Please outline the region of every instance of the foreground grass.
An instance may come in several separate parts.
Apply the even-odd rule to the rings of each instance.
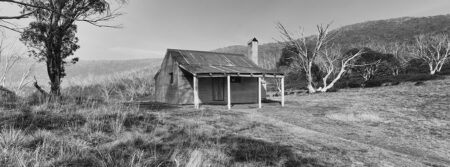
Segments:
[[[263,139],[252,137],[248,132],[263,133],[267,130],[278,131],[278,127],[256,121],[249,121],[245,112],[222,111],[213,109],[204,109],[200,111],[188,108],[159,107],[159,110],[144,108],[138,106],[118,104],[103,105],[78,107],[74,109],[67,109],[68,106],[58,106],[44,105],[27,108],[7,110],[1,111],[0,122],[0,165],[5,166],[328,166],[332,163],[294,152],[291,146],[276,143]]]
[[[101,102],[85,100],[81,102],[77,99],[60,104],[45,104],[33,105],[21,104],[11,108],[2,108],[0,112],[0,166],[165,166],[448,166],[450,162],[450,105],[450,79],[426,81],[425,85],[417,86],[412,83],[405,83],[398,86],[363,89],[349,89],[334,93],[318,94],[302,96],[288,96],[286,105],[283,109],[277,104],[264,104],[264,109],[255,109],[247,105],[235,106],[230,112],[222,106],[203,106],[199,111],[189,106],[173,106],[150,103],[145,104],[117,103],[112,100]]]

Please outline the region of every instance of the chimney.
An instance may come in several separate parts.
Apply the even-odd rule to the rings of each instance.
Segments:
[[[251,60],[257,65],[258,65],[258,40],[255,38],[254,38],[248,42],[248,48],[247,48],[248,50],[247,57]]]

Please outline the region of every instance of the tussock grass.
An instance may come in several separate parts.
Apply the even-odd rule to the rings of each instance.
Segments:
[[[428,155],[427,163],[435,165],[445,161],[445,150],[449,133],[448,123],[450,116],[447,109],[449,79],[425,81],[424,85],[416,86],[412,83],[404,84],[386,89],[375,88],[344,90],[335,93],[319,94],[289,98],[285,108],[265,106],[262,110],[254,111],[240,110],[228,111],[216,106],[202,106],[202,110],[196,110],[189,106],[173,106],[156,103],[137,103],[129,102],[148,98],[152,93],[152,76],[145,72],[136,71],[128,73],[72,84],[64,89],[64,98],[58,103],[50,103],[40,100],[38,96],[22,97],[26,102],[16,102],[21,106],[0,110],[0,164],[7,166],[121,166],[127,167],[154,166],[353,166],[385,166],[403,163],[415,166],[419,163],[410,162],[402,155],[414,152],[413,156]],[[433,146],[432,141],[444,148],[430,150],[411,148],[424,143]],[[396,141],[386,142],[380,138],[393,137]],[[401,154],[400,158],[390,152]],[[375,146],[368,146],[360,143],[372,144]],[[408,143],[408,147],[398,145]],[[382,151],[388,148],[391,152]],[[399,159],[399,163],[391,161]],[[423,153],[427,151],[434,153]]]
[[[69,83],[64,89],[63,93],[69,96],[77,98],[78,101],[89,101],[90,99],[101,100],[105,102],[116,101],[118,100],[123,101],[131,101],[135,100],[140,97],[151,97],[154,90],[154,86],[153,77],[156,72],[154,68],[145,68],[143,69],[138,69],[126,72],[118,73],[110,75],[98,77],[85,78],[82,80],[77,80],[75,79],[67,81]]]

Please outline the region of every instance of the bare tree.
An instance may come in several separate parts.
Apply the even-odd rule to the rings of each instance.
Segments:
[[[416,44],[413,49],[413,53],[416,57],[421,59],[428,64],[429,70],[431,75],[433,75],[437,72],[440,72],[442,68],[447,61],[450,53],[450,40],[447,34],[429,35],[423,35],[423,34],[416,37]]]
[[[287,28],[282,24],[278,22],[277,27],[281,35],[281,39],[280,43],[286,47],[290,47],[294,49],[292,52],[296,55],[293,59],[293,64],[294,68],[301,68],[305,71],[307,80],[307,88],[310,93],[315,93],[316,89],[313,85],[313,74],[312,70],[313,64],[315,60],[320,53],[319,53],[323,48],[324,45],[329,41],[328,30],[330,24],[325,25],[317,25],[317,34],[311,39],[313,44],[311,47],[307,38],[304,34],[302,30],[298,33],[294,34],[287,30]]]
[[[19,52],[10,47],[6,46],[4,40],[0,40],[0,68],[1,66],[0,73],[0,86],[5,87],[11,86],[12,87],[16,87],[11,89],[12,90],[19,91],[25,86],[30,83],[29,79],[32,72],[32,70],[33,66],[30,65],[27,71],[23,72],[20,78],[20,80],[17,84],[17,87],[7,83],[11,83],[15,81],[8,81],[12,79],[8,79],[8,75],[11,75],[11,71],[17,64],[22,62],[23,58]],[[15,74],[13,75],[17,75],[19,74]]]
[[[326,74],[322,79],[323,83],[323,87],[318,88],[317,91],[326,92],[335,85],[338,80],[340,80],[343,75],[348,69],[349,67],[353,66],[356,58],[360,56],[365,52],[361,48],[357,53],[351,54],[353,53],[347,53],[347,54],[342,52],[342,47],[334,45],[330,45],[332,46],[325,47],[318,58],[318,62],[317,63]],[[328,82],[329,79],[332,79],[332,81]]]
[[[1,66],[0,73],[0,85],[4,87],[6,86],[7,76],[10,72],[11,70],[14,66],[21,58],[17,53],[11,51],[12,49],[6,46],[4,40],[1,40],[0,43],[0,62]],[[9,52],[7,51],[8,49],[9,51]]]

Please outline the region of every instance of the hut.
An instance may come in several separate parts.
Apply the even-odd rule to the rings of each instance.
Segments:
[[[230,109],[232,104],[243,103],[258,103],[261,109],[261,99],[265,97],[265,88],[262,84],[263,78],[270,77],[280,78],[282,85],[282,97],[281,104],[284,105],[284,77],[283,73],[273,71],[264,69],[258,66],[258,40],[254,38],[248,42],[248,55],[238,54],[213,52],[175,49],[168,49],[165,55],[165,57],[159,70],[155,76],[155,100],[159,102],[174,104],[194,104],[196,109],[201,104],[225,104]]]

